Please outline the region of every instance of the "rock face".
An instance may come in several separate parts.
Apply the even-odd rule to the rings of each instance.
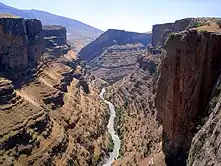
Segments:
[[[147,50],[147,48],[142,45],[138,44],[128,44],[124,45],[114,45],[105,49],[104,50],[99,56],[90,61],[89,65],[91,69],[91,73],[109,83],[113,83],[118,81],[128,74],[134,73],[137,59],[137,56],[140,55],[144,54]]]
[[[196,30],[191,30],[180,33],[171,35],[165,45],[165,48],[167,52],[162,62],[161,75],[159,80],[158,91],[156,102],[157,109],[159,113],[159,117],[162,122],[163,128],[163,150],[166,156],[166,161],[168,165],[184,165],[190,148],[191,141],[195,133],[196,122],[199,117],[207,116],[207,105],[209,101],[212,89],[220,73],[221,58],[221,36],[219,33],[205,32],[199,32]]]
[[[85,75],[86,71],[85,65],[71,50],[64,54],[60,50],[66,46],[66,39],[64,28],[59,35],[60,39],[54,41],[55,47],[47,48],[45,54],[39,54],[44,48],[44,42],[40,20],[25,20],[21,18],[8,18],[6,19],[0,19],[1,23],[0,30],[0,64],[1,68],[0,79],[0,165],[8,166],[13,165],[96,165],[108,155],[109,141],[109,135],[106,128],[108,121],[108,113],[105,106],[100,101],[99,95],[91,88]]]
[[[174,23],[158,24],[153,26],[152,33],[153,33],[152,44],[154,46],[160,45],[164,45],[165,42],[168,35],[169,34],[173,32],[180,32],[185,30],[189,28],[193,28],[199,26],[213,22],[217,19],[213,18],[186,18],[184,19],[178,20]]]
[[[66,54],[70,47],[71,46],[67,45],[67,38],[66,36],[67,32],[65,27],[54,25],[49,25],[47,26],[43,26],[43,33],[45,41],[45,46],[47,49],[47,51],[52,50],[57,50],[58,52],[59,55],[61,53]],[[60,53],[59,51],[60,49]]]
[[[42,27],[41,22],[37,20],[25,20],[21,18],[0,18],[0,65],[1,63],[0,71],[4,71],[18,67],[23,67],[27,66],[30,62],[35,62],[37,61],[44,50],[44,43],[42,33],[41,35]]]
[[[137,65],[134,73],[129,74],[123,78],[112,85],[108,87],[108,92],[106,97],[110,99],[115,105],[117,118],[115,120],[115,128],[119,135],[121,140],[121,154],[119,160],[116,161],[114,165],[146,165],[149,163],[150,159],[154,153],[158,153],[161,147],[160,143],[161,139],[162,128],[157,121],[157,113],[155,105],[155,99],[156,95],[153,90],[156,71],[153,71],[152,65],[157,66],[159,59],[160,55],[154,55],[150,53],[146,53],[146,55],[140,55],[137,60],[140,65]]]
[[[91,73],[101,79],[109,83],[113,83],[118,81],[125,76],[134,72],[135,71],[135,67],[137,56],[142,54],[147,51],[147,44],[150,44],[151,40],[151,34],[143,34],[110,29],[94,41],[84,48],[79,52],[79,56],[83,58],[91,68]]]
[[[117,45],[134,44],[140,43],[146,46],[146,45],[151,43],[152,35],[153,34],[146,34],[131,32],[120,30],[109,29],[94,41],[85,47],[79,52],[79,56],[81,56],[84,60],[89,61],[95,58],[101,54],[103,50],[104,49],[113,45]]]
[[[61,16],[55,15],[44,11],[34,10],[22,10],[11,7],[6,5],[2,3],[0,3],[0,13],[8,13],[6,14],[8,15],[4,14],[4,17],[8,17],[9,14],[17,16],[24,18],[33,18],[37,19],[41,21],[43,25],[59,25],[67,28],[68,33],[69,43],[70,44],[78,51],[96,38],[103,32],[100,30],[83,23],[77,20],[75,20]]]

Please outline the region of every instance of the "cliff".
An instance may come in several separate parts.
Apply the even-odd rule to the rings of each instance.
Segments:
[[[193,137],[196,132],[196,127],[199,119],[208,115],[207,106],[211,95],[212,89],[216,82],[220,74],[221,56],[221,35],[217,32],[200,31],[194,30],[190,30],[179,33],[170,35],[165,45],[165,48],[167,52],[162,62],[160,79],[158,85],[158,93],[156,101],[157,110],[159,114],[159,118],[162,122],[163,130],[163,150],[166,156],[166,161],[168,165],[185,165],[186,161]]]
[[[95,40],[82,49],[79,53],[79,56],[83,58],[84,60],[89,61],[95,58],[100,55],[103,51],[103,49],[104,49],[113,45],[119,45],[132,44],[136,44],[140,43],[145,46],[148,44],[152,43],[151,42],[152,35],[150,34],[146,34],[131,32],[120,30],[108,29],[110,30],[108,30],[102,34]]]
[[[160,54],[156,54],[154,55],[147,51],[145,53],[141,54],[137,57],[137,64],[133,72],[124,77],[120,80],[108,87],[108,89],[106,97],[110,100],[115,104],[116,110],[115,128],[119,135],[121,140],[121,147],[119,159],[113,165],[148,165],[148,163],[151,163],[151,158],[154,154],[159,152],[161,148],[160,141],[161,143],[161,134],[162,130],[161,126],[157,123],[157,113],[155,105],[155,100],[156,94],[154,91],[154,86],[155,78],[157,71],[157,67],[159,63]]]
[[[87,72],[83,61],[76,57],[72,50],[68,49],[66,53],[57,50],[66,46],[66,37],[65,30],[57,29],[47,36],[59,34],[54,42],[55,47],[47,47],[45,53],[41,54],[44,49],[44,42],[41,22],[37,20],[25,20],[21,18],[5,18],[1,19],[0,36],[0,51],[1,68],[0,79],[0,161],[0,165],[88,165],[97,164],[102,161],[108,155],[109,143],[109,135],[106,128],[108,120],[108,113],[105,106],[100,101],[99,95],[91,88],[85,75]]]
[[[152,45],[155,46],[160,45],[164,45],[165,41],[166,41],[167,37],[170,33],[176,32],[180,32],[186,30],[186,29],[195,28],[199,26],[208,25],[215,22],[216,20],[216,18],[187,18],[179,20],[178,20],[173,23],[158,24],[153,26],[152,30],[153,36],[152,41]]]
[[[65,54],[70,50],[70,46],[67,43],[67,36],[66,38],[67,33],[66,28],[61,26],[53,25],[46,25],[48,26],[43,26],[43,34],[45,42],[45,47],[47,48],[47,52],[51,51],[50,50],[54,52],[56,50],[57,53],[54,53],[59,55],[61,54]]]
[[[22,18],[0,18],[0,55],[1,53],[0,60],[1,66],[0,71],[7,71],[8,69],[12,69],[18,67],[24,67],[28,66],[28,64],[32,62],[36,62],[40,57],[44,50],[44,44],[43,37],[41,32],[42,30],[42,26],[40,21],[36,20],[25,20]]]

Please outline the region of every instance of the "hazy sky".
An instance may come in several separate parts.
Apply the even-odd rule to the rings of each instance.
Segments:
[[[153,24],[168,22],[172,22],[178,19],[186,17],[212,16],[217,17],[221,17],[221,0],[1,0],[1,2],[16,8],[25,9],[34,9],[46,11],[55,14],[60,15],[78,20],[95,27],[105,31],[110,28],[141,32],[146,32],[151,30]]]

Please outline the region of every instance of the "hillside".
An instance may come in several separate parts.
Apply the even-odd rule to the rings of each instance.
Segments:
[[[42,24],[45,25],[58,25],[66,27],[66,28],[68,32],[68,37],[72,45],[76,45],[76,47],[82,45],[84,46],[93,40],[97,37],[102,33],[102,31],[93,27],[76,20],[64,17],[52,14],[47,12],[35,10],[22,10],[11,7],[4,4],[0,2],[0,13],[4,13],[11,14],[24,18],[33,18],[41,20]]]
[[[89,81],[85,75],[87,70],[85,67],[84,62],[77,58],[67,44],[65,27],[57,26],[48,26],[43,29],[40,21],[35,19],[11,18],[0,18],[0,155],[0,165],[8,166],[13,165],[56,165],[60,166],[69,165],[96,165],[104,160],[108,155],[110,138],[106,128],[109,116],[105,105],[101,103],[98,93],[91,88]]]
[[[91,70],[91,73],[95,75],[99,78],[109,83],[113,83],[120,80],[125,76],[134,72],[137,58],[137,56],[142,54],[147,51],[147,45],[151,43],[151,39],[152,35],[150,34],[145,34],[133,32],[129,32],[121,30],[110,29],[106,31],[106,32],[102,34],[95,40],[82,49],[79,53],[79,56],[86,61],[89,66]]]

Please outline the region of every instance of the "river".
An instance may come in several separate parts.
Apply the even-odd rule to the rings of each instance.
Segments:
[[[116,133],[114,129],[114,119],[116,116],[115,108],[113,104],[110,102],[104,99],[105,88],[104,87],[101,91],[100,96],[101,99],[108,105],[110,113],[110,116],[108,126],[107,124],[108,131],[110,134],[112,138],[114,143],[114,147],[113,152],[110,152],[109,157],[107,161],[103,166],[111,166],[115,160],[119,155],[119,153],[121,142],[118,135],[114,134]]]

